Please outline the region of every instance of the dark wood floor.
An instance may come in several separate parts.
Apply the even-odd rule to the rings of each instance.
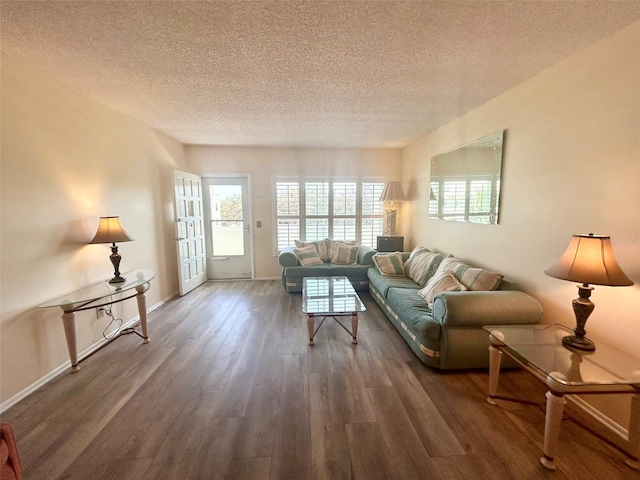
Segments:
[[[545,415],[540,407],[502,401],[496,407],[486,403],[487,371],[440,372],[424,366],[408,348],[368,294],[361,295],[368,309],[360,318],[358,345],[330,318],[316,335],[316,345],[309,348],[300,294],[287,294],[278,281],[209,282],[181,299],[173,300],[150,314],[150,343],[144,346],[136,335],[125,335],[83,362],[78,374],[62,374],[2,415],[2,420],[13,423],[27,479],[269,479],[531,479],[636,479],[640,476],[624,464],[624,454],[568,419],[563,422],[554,474],[545,470],[540,464]],[[544,401],[543,385],[522,371],[508,371],[501,376],[500,393]]]

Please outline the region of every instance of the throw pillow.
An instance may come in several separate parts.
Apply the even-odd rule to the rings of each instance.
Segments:
[[[438,293],[448,291],[465,291],[468,289],[450,272],[444,271],[439,274],[434,275],[425,287],[418,291],[418,295],[425,299],[429,306],[432,307],[435,296]]]
[[[372,259],[377,269],[384,276],[404,276],[404,267],[401,254],[400,252],[395,252],[393,253],[378,253],[373,255]]]
[[[357,245],[353,246],[338,243],[335,248],[335,250],[331,262],[335,264],[353,265],[357,264],[359,247]]]
[[[323,262],[320,258],[316,249],[314,245],[309,245],[302,247],[294,249],[294,252],[298,258],[299,261],[302,266],[307,266],[319,264],[322,264]]]
[[[329,256],[327,239],[309,242],[300,241],[295,239],[295,246],[299,248],[311,245],[315,246],[316,249],[321,260],[328,262],[331,257]]]
[[[351,246],[356,246],[358,245],[357,241],[339,241],[333,240],[326,238],[325,240],[327,243],[328,254],[328,259],[331,260],[334,256],[337,244],[341,244]]]
[[[474,268],[464,264],[458,266],[453,270],[453,274],[471,291],[491,291],[497,289],[504,275],[479,268]]]
[[[454,274],[455,277],[471,291],[488,291],[497,289],[503,277],[501,274],[483,269],[471,267],[459,259],[452,257],[443,260],[438,268],[437,274],[443,271],[448,271]]]
[[[405,276],[406,275],[420,285],[425,286],[427,282],[434,274],[442,261],[447,256],[444,254],[432,252],[424,247],[416,246],[411,253],[404,265]]]

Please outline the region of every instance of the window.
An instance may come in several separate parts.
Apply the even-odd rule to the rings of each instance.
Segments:
[[[377,236],[383,234],[383,202],[378,201],[384,186],[384,181],[378,180],[295,178],[275,177],[275,249],[279,252],[284,246],[294,245],[294,240],[301,239],[312,241],[330,238],[337,240],[356,240],[361,244],[375,248]]]

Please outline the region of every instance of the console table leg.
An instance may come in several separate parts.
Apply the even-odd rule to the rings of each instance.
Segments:
[[[75,326],[75,316],[73,311],[64,311],[62,316],[67,344],[71,363],[71,373],[77,372],[79,370],[77,354],[77,350]]]
[[[143,337],[143,343],[149,343],[150,340],[148,336],[147,315],[146,299],[145,290],[145,285],[141,285],[136,287],[136,291],[138,292],[136,297],[138,306],[140,321]]]
[[[358,321],[358,317],[357,313],[352,315],[351,319],[352,325],[352,342],[353,344],[357,344],[357,335]]]
[[[633,394],[631,401],[631,411],[629,431],[629,453],[633,456],[636,460],[628,459],[625,462],[628,466],[636,470],[640,470],[640,394]]]
[[[549,470],[555,470],[554,455],[559,435],[563,411],[566,401],[563,395],[548,391],[546,394],[547,399],[546,406],[545,428],[544,441],[544,456],[540,458],[541,464]]]
[[[496,405],[494,398],[497,392],[500,371],[502,352],[493,345],[489,347],[490,356],[489,379],[489,384],[487,402],[492,405]]]

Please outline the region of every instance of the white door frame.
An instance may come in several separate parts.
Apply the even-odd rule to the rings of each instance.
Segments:
[[[255,258],[254,251],[255,253],[254,242],[253,209],[252,182],[251,173],[212,173],[210,172],[201,174],[201,178],[238,178],[236,177],[246,178],[247,183],[248,210],[246,213],[249,226],[249,237],[250,259],[251,279],[255,281]],[[205,237],[208,243],[211,241],[209,228],[205,228]]]

